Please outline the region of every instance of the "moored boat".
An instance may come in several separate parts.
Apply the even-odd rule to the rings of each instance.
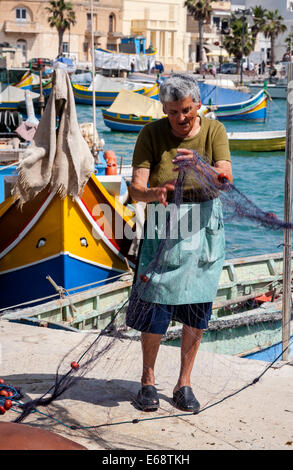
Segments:
[[[252,352],[258,351],[271,344],[277,344],[281,337],[281,299],[283,268],[283,253],[270,254],[227,260],[224,264],[220,279],[217,295],[213,307],[213,315],[208,328],[203,337],[201,349],[226,354],[232,354],[244,356]],[[27,308],[26,306],[10,312],[1,312],[4,319],[19,322],[34,322],[40,325],[51,323],[66,328],[75,328],[75,331],[95,328],[104,329],[118,312],[115,322],[116,326],[122,329],[123,334],[133,337],[136,332],[125,329],[125,310],[130,293],[134,275],[129,271],[113,282],[100,286],[96,285],[72,294],[68,292],[61,298],[56,291],[55,300],[51,298],[45,303]],[[173,322],[164,338],[165,341],[173,341],[180,338],[181,328]],[[247,309],[247,301],[254,301],[254,308]]]
[[[251,152],[263,152],[280,151],[285,150],[286,142],[286,130],[282,131],[268,131],[246,132],[228,132],[229,146],[231,150]]]
[[[135,93],[144,95],[157,100],[158,94],[158,84],[148,84],[138,83],[126,80],[122,80],[110,78],[97,74],[95,77],[94,88],[92,83],[89,87],[76,83],[72,83],[73,91],[76,103],[83,104],[92,105],[93,101],[93,89],[95,89],[96,105],[101,106],[108,106],[112,104],[122,89],[126,89]]]
[[[210,110],[214,112],[216,117],[220,121],[231,121],[235,120],[250,121],[265,121],[266,117],[267,103],[268,97],[266,92],[263,89],[256,94],[256,95],[249,99],[245,101],[231,104],[213,105],[209,106]]]
[[[127,257],[132,238],[119,237],[116,230],[132,230],[134,213],[121,204],[118,199],[109,194],[97,177],[93,174],[85,187],[81,197],[72,198],[67,196],[62,200],[58,195],[44,190],[34,199],[26,203],[21,209],[13,197],[6,198],[0,206],[0,218],[1,234],[0,251],[1,307],[43,298],[55,292],[45,276],[50,276],[56,284],[62,286],[65,290],[77,287],[81,283],[85,285],[98,281],[102,284],[112,277],[128,271],[132,261]]]

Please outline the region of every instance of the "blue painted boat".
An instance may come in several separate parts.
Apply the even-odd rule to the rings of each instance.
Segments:
[[[237,103],[211,106],[208,106],[209,110],[215,112],[216,118],[220,121],[230,121],[234,120],[251,121],[265,121],[266,117],[267,103],[268,98],[267,94],[265,90],[261,90],[258,94],[246,101]]]

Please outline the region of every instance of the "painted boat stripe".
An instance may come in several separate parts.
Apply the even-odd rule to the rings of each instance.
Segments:
[[[79,197],[75,197],[75,200],[85,216],[92,226],[97,232],[103,241],[114,254],[119,257],[119,259],[125,262],[125,256],[121,254],[121,252],[115,247],[113,243],[106,235],[102,229],[96,221],[83,202]],[[132,264],[129,260],[128,262],[131,267],[134,267],[133,262]]]
[[[123,270],[113,267],[105,265],[104,264],[92,261],[89,260],[73,254],[69,252],[60,252],[56,254],[42,259],[37,261],[20,266],[13,268],[0,272],[0,276],[8,273],[18,271],[24,269],[43,263],[57,258],[61,256],[68,256],[83,262],[87,264],[90,264],[104,269],[107,270],[115,271],[123,273],[127,271],[128,270]]]
[[[0,259],[2,258],[18,244],[32,228],[46,209],[52,200],[55,194],[55,192],[53,192],[49,194],[49,195],[43,203],[39,210],[37,212],[29,222],[13,241],[0,253]]]

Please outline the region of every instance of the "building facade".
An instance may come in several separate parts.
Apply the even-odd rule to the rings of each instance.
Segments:
[[[190,62],[196,61],[196,44],[198,40],[198,33],[196,23],[187,17],[187,11],[184,5],[184,0],[93,0],[93,22],[91,15],[91,1],[71,0],[76,16],[76,24],[64,33],[62,48],[64,54],[73,58],[80,63],[91,62],[91,35],[93,30],[95,47],[107,48],[118,52],[122,36],[141,36],[145,38],[146,48],[153,47],[157,52],[156,58],[164,64],[165,70],[183,70],[190,69]],[[49,14],[46,10],[50,3],[43,0],[0,0],[0,43],[6,43],[21,50],[24,62],[37,57],[55,59],[58,53],[58,35],[56,29],[49,26],[48,19]],[[208,45],[216,47],[214,43],[219,39],[219,32],[222,27],[224,19],[229,13],[230,1],[213,1],[213,15],[210,24],[205,26],[205,40]]]
[[[205,23],[203,29],[203,62],[218,62],[225,57],[225,52],[222,48],[223,35],[228,31],[229,21],[231,14],[231,1],[211,1],[212,13],[209,22]],[[195,63],[199,62],[199,23],[189,14],[187,14],[187,30],[191,35],[191,42],[189,48],[189,69],[192,69]]]
[[[0,0],[0,43],[8,43],[13,46],[17,46],[21,49],[24,62],[36,57],[56,58],[58,51],[58,35],[56,29],[49,26],[48,19],[49,14],[46,9],[49,5],[48,1],[29,0],[31,1]],[[64,54],[72,57],[81,62],[89,61],[91,57],[91,36],[92,26],[90,1],[71,0],[76,14],[76,24],[64,33],[62,46]],[[121,35],[122,25],[121,0],[93,1],[93,29],[95,46],[106,47],[117,50]]]
[[[276,62],[281,61],[286,51],[287,45],[286,47],[285,39],[288,35],[293,32],[293,1],[291,0],[270,0],[257,0],[257,3],[253,0],[231,0],[232,6],[231,5],[232,10],[253,8],[257,5],[271,11],[278,9],[279,13],[283,18],[283,22],[287,27],[287,31],[277,37],[275,45],[275,58]],[[255,51],[260,53],[260,56],[266,61],[268,61],[270,56],[270,41],[261,34],[259,34],[257,40]]]

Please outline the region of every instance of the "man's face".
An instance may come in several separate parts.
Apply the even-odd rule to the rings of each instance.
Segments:
[[[194,103],[191,96],[187,96],[189,97],[176,101],[172,101],[166,102],[163,108],[164,113],[167,114],[171,127],[175,134],[180,137],[188,137],[192,131],[197,117],[197,111],[201,108],[201,103]]]

